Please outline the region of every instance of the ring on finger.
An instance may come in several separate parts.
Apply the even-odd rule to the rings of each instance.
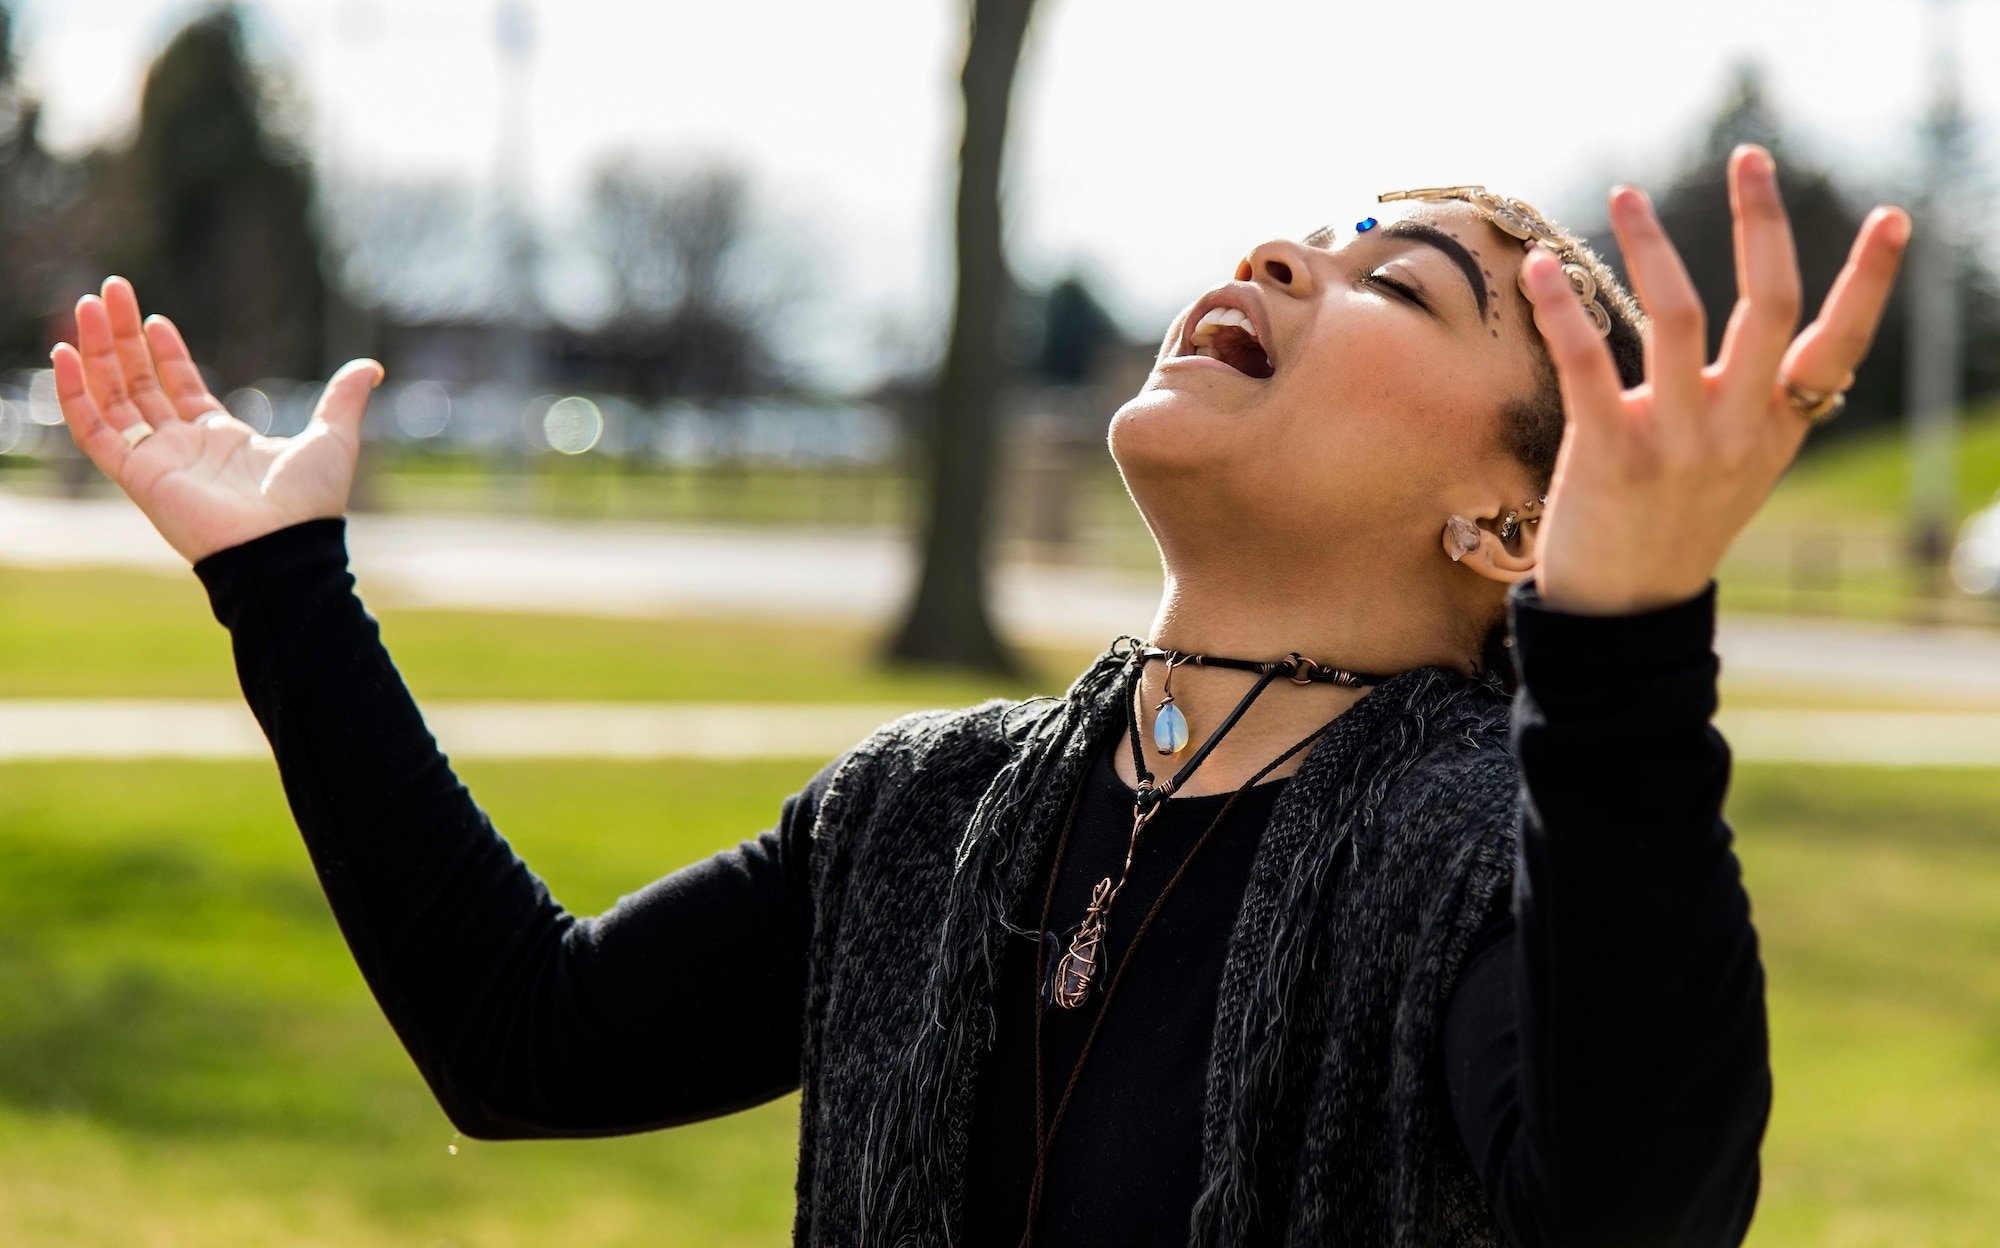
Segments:
[[[148,422],[141,420],[118,431],[119,435],[129,448],[135,449],[148,438],[154,435],[156,429]]]
[[[1843,410],[1846,400],[1846,390],[1815,390],[1802,387],[1786,378],[1780,378],[1788,401],[1792,409],[1811,424],[1820,424],[1831,420]]]

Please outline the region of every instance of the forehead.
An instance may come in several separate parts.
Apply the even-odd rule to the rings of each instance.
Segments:
[[[1306,244],[1335,250],[1384,232],[1383,228],[1398,222],[1419,222],[1440,230],[1492,264],[1496,271],[1517,269],[1525,254],[1521,242],[1497,228],[1470,205],[1455,201],[1410,201],[1378,205],[1362,219],[1375,221],[1376,225],[1364,233],[1355,225],[1328,225],[1306,237]]]

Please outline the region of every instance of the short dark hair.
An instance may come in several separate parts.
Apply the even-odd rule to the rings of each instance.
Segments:
[[[1534,347],[1535,389],[1527,396],[1509,401],[1502,409],[1502,436],[1507,449],[1533,472],[1538,489],[1545,489],[1552,478],[1563,435],[1565,418],[1557,374],[1540,333],[1532,335]],[[1597,298],[1612,325],[1606,339],[1623,386],[1630,388],[1644,380],[1644,313],[1615,272],[1581,239],[1562,230],[1562,236],[1574,254],[1567,257],[1587,269],[1597,284]]]

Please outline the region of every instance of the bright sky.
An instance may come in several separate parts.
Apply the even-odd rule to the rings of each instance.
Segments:
[[[1779,107],[1819,154],[1866,180],[1903,174],[1929,67],[1926,0],[1678,0],[1668,3],[1273,0],[1042,0],[1020,89],[1010,187],[1014,255],[1030,278],[1077,264],[1102,277],[1130,322],[1145,326],[1227,272],[1250,242],[1364,216],[1377,190],[1442,182],[1483,182],[1573,220],[1588,217],[1611,179],[1656,176],[1673,164],[1741,59],[1763,63]],[[618,150],[726,155],[745,167],[836,256],[837,284],[862,308],[936,309],[940,299],[965,0],[536,0],[538,43],[529,105],[535,190],[549,212],[565,210],[593,162]],[[291,64],[325,162],[336,175],[492,177],[501,108],[493,0],[258,0],[263,45]],[[72,150],[129,128],[145,62],[198,6],[179,0],[18,0],[29,78],[47,102],[50,139]],[[1954,39],[1990,166],[2000,170],[2000,0],[1962,0]]]

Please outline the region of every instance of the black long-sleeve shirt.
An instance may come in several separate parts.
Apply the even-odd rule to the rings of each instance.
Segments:
[[[786,802],[772,831],[661,879],[594,919],[567,915],[493,829],[439,752],[351,586],[340,521],[313,521],[212,556],[196,568],[233,640],[243,688],[270,739],[307,848],[364,975],[447,1113],[466,1133],[487,1138],[622,1134],[718,1115],[780,1095],[797,1085],[810,908],[810,830],[828,771]],[[1720,813],[1729,755],[1708,723],[1716,702],[1712,596],[1644,616],[1596,620],[1548,612],[1526,593],[1515,604],[1523,690],[1515,731],[1528,794],[1515,903],[1482,933],[1451,997],[1440,1058],[1466,1151],[1509,1238],[1518,1245],[1737,1244],[1746,1230],[1757,1192],[1757,1151],[1770,1098],[1761,976],[1747,905]],[[1037,1241],[1048,1246],[1183,1243],[1199,1174],[1202,1087],[1224,950],[1280,781],[1255,789],[1186,876],[1130,969],[1055,1145]],[[967,1188],[967,1233],[976,1243],[1018,1242],[1033,1159],[1033,943],[1021,940],[1004,961],[996,1043],[981,1084]],[[1073,923],[1091,886],[1122,858],[1132,807],[1106,756],[1090,776],[1057,889],[1057,924]],[[1111,957],[1224,799],[1176,799],[1153,824],[1112,921]],[[1048,1014],[1048,1091],[1061,1092],[1090,1009]]]

